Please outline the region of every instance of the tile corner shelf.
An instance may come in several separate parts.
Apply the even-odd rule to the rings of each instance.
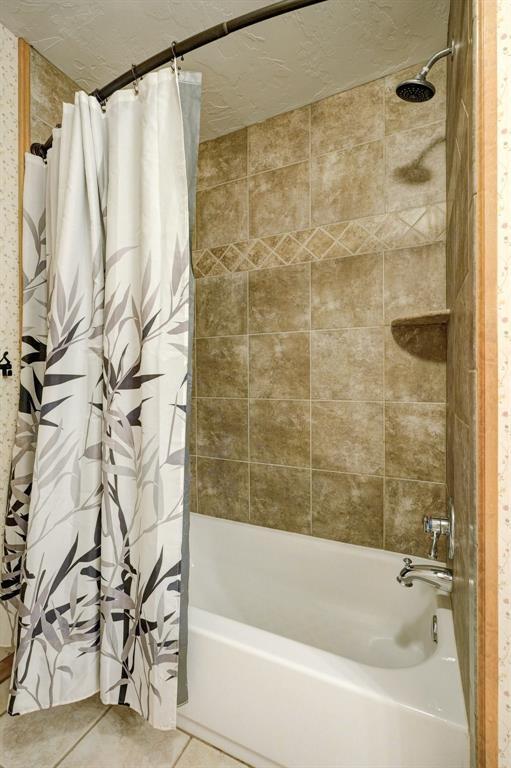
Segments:
[[[448,325],[450,314],[450,309],[446,309],[433,312],[397,318],[391,321],[391,327],[404,326],[442,325]]]

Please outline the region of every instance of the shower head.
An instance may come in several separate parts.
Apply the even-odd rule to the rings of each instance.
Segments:
[[[440,59],[446,56],[454,54],[454,43],[451,46],[433,55],[426,64],[415,77],[404,81],[398,84],[396,91],[397,96],[407,102],[418,103],[430,100],[435,94],[436,90],[434,85],[425,78],[434,64]]]
[[[434,96],[436,91],[435,86],[424,77],[417,75],[417,77],[412,79],[406,80],[400,83],[396,88],[396,95],[407,102],[424,102],[429,100]]]

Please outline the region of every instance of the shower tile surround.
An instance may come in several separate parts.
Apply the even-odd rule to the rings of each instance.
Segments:
[[[475,218],[477,187],[477,175],[474,151],[474,138],[476,130],[473,32],[476,8],[473,0],[461,3],[451,3],[449,22],[449,39],[456,41],[456,55],[448,64],[448,91],[446,131],[447,151],[447,299],[451,314],[449,329],[447,371],[447,481],[448,495],[452,498],[456,516],[457,543],[453,562],[454,582],[452,599],[455,631],[471,738],[472,765],[476,766],[477,736],[476,709],[476,568],[477,557],[476,466],[476,340],[475,327],[477,276]]]
[[[415,72],[413,67],[200,145],[194,261],[197,289],[191,448],[193,509],[201,513],[416,555],[426,555],[428,540],[422,532],[422,515],[445,513],[446,327],[389,327],[394,318],[446,308],[445,263],[445,61],[435,67],[436,98],[427,104],[404,104],[393,94],[396,83]]]

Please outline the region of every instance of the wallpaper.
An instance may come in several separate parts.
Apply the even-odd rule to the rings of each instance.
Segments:
[[[0,509],[4,510],[6,501],[5,496],[7,485],[18,398],[18,370],[19,364],[18,341],[19,316],[18,303],[18,154],[17,134],[18,130],[17,53],[17,38],[8,30],[0,24],[0,79],[2,86],[0,93],[0,222],[0,269],[2,276],[2,294],[0,302],[0,359],[7,350],[13,367],[13,375],[9,377],[0,376]],[[0,615],[0,646],[7,643],[10,637]],[[3,532],[3,515],[0,519],[0,539]]]
[[[511,763],[511,515],[511,336],[509,328],[511,317],[511,135],[511,4],[506,0],[498,0],[498,124],[497,128],[498,186],[498,331],[499,387],[499,768],[507,768]]]

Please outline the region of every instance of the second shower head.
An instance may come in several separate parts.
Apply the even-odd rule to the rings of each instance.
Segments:
[[[426,77],[433,65],[441,58],[454,54],[454,43],[450,47],[442,50],[433,55],[426,64],[415,77],[404,81],[398,84],[396,91],[397,96],[407,102],[418,103],[430,100],[435,94],[436,90],[434,85],[426,79]]]

